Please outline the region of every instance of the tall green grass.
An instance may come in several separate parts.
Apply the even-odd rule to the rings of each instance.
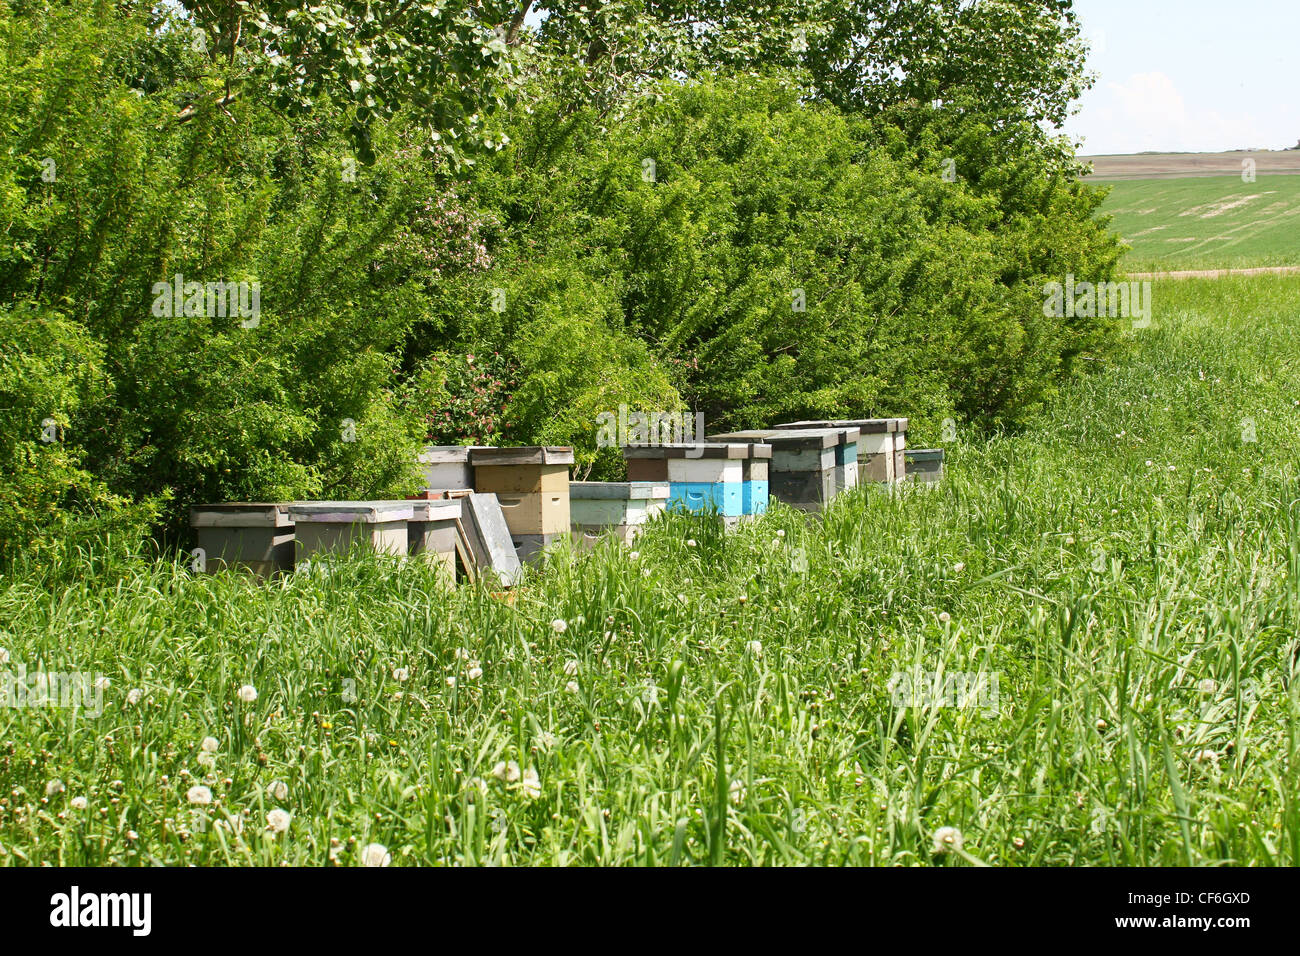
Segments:
[[[421,568],[357,559],[261,586],[237,575],[194,576],[183,562],[151,559],[24,573],[0,583],[0,645],[30,669],[100,671],[110,679],[102,717],[50,709],[0,710],[0,862],[11,864],[355,864],[368,843],[384,845],[396,864],[1294,864],[1300,860],[1296,663],[1300,568],[1300,280],[1264,277],[1156,286],[1156,328],[1138,331],[1131,358],[1079,382],[1026,433],[979,439],[959,433],[942,486],[848,494],[820,521],[781,508],[729,535],[683,516],[660,522],[630,551],[609,545],[586,557],[560,551],[521,587],[513,606],[468,586],[450,595]],[[997,674],[998,707],[896,706],[890,683],[901,671]],[[278,806],[293,815],[285,833],[267,832],[267,813]],[[213,767],[200,764],[204,736],[218,740]],[[209,786],[212,805],[187,802],[193,784]],[[1256,442],[1243,441],[1245,419],[1254,418]],[[246,683],[258,690],[252,704],[236,696]]]

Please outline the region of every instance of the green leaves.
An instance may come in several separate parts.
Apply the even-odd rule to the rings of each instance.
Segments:
[[[327,0],[303,6],[295,0],[251,0],[233,7],[218,0],[197,0],[186,5],[199,27],[218,33],[217,50],[239,66],[239,80],[254,80],[291,112],[304,117],[335,109],[360,108],[352,135],[363,154],[374,122],[404,116],[431,134],[430,155],[456,168],[464,165],[482,144],[482,115],[492,109],[512,76],[511,52],[477,4],[462,0],[433,4],[390,4],[380,9],[366,0]]]
[[[689,406],[705,411],[709,429],[755,426],[792,418],[897,413],[934,425],[950,416],[981,424],[1017,421],[1052,391],[1079,350],[1103,348],[1113,330],[1101,324],[1052,325],[1043,321],[1037,288],[1044,274],[1100,270],[1113,243],[1091,218],[1095,203],[1085,191],[1049,177],[1055,156],[996,137],[977,120],[951,125],[930,110],[863,122],[802,101],[797,85],[777,76],[663,85],[658,100],[640,100],[630,116],[612,121],[593,108],[566,116],[555,101],[513,129],[514,145],[474,182],[476,190],[498,199],[503,230],[497,260],[505,275],[566,275],[564,283],[530,281],[512,296],[511,323],[498,334],[517,338],[523,322],[545,320],[583,342],[597,341],[597,327],[568,332],[573,314],[597,315],[607,328],[639,338]],[[574,401],[552,381],[533,391],[527,421],[548,422],[548,436],[581,443]],[[598,301],[575,302],[576,273],[604,291]],[[956,155],[957,182],[941,178],[945,155]],[[997,162],[1018,164],[1014,176],[985,166]],[[515,431],[523,440],[538,440],[533,427]]]

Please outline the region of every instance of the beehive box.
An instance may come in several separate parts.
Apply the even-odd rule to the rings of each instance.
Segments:
[[[613,534],[626,543],[631,543],[641,526],[653,516],[665,510],[670,494],[669,482],[638,481],[634,482],[571,482],[569,486],[572,527],[575,543],[582,547],[591,547],[602,534]]]
[[[413,518],[413,504],[409,501],[339,501],[309,502],[293,502],[289,507],[289,516],[295,527],[296,554],[299,561],[317,554],[346,552],[358,544],[374,551],[404,557],[409,551],[408,523]]]
[[[199,505],[191,508],[190,523],[196,532],[197,546],[203,553],[203,570],[213,572],[227,568],[243,567],[264,578],[292,569],[294,558],[294,526],[285,503],[220,503]]]
[[[544,549],[552,545],[563,541],[571,536],[571,532],[536,534],[511,534],[512,543],[521,562],[532,562],[538,559]]]
[[[571,533],[569,482],[569,469],[574,460],[572,447],[527,446],[500,448],[474,448],[470,456],[476,493],[495,494],[521,561],[536,555],[542,548]]]
[[[858,460],[860,433],[859,437],[836,446],[836,467],[835,471],[836,493],[842,493],[857,486],[859,479],[859,465]]]
[[[830,503],[848,480],[842,463],[849,447],[855,446],[859,436],[857,428],[828,428],[796,430],[748,430],[712,436],[707,440],[721,442],[760,441],[771,445],[770,488],[772,496],[797,508],[808,511],[820,510]]]
[[[860,433],[858,443],[858,483],[890,483],[901,481],[905,474],[905,453],[908,418],[880,418],[848,420],[813,420],[780,424],[775,427],[782,430],[835,427],[844,428],[857,428]]]
[[[426,446],[417,459],[424,477],[425,487],[429,489],[474,489],[474,473],[470,461],[470,454],[474,449],[469,446]]]
[[[770,494],[770,460],[746,457],[743,461],[742,507],[745,515],[757,515],[766,513]]]
[[[458,562],[468,573],[473,559],[465,553],[458,524],[462,517],[462,501],[458,499],[426,499],[412,502],[412,517],[407,526],[409,555],[426,561],[445,570],[447,582],[455,584]]]
[[[941,480],[944,473],[944,449],[914,449],[906,452],[906,475],[909,480],[924,483],[933,483]]]
[[[746,508],[766,508],[766,488],[753,484],[746,490],[746,473],[752,482],[761,482],[767,477],[751,463],[771,459],[771,445],[743,442],[719,443],[707,442],[624,447],[630,481],[669,482],[668,510],[679,509],[694,513],[716,513],[725,518],[737,518],[757,512]],[[747,472],[746,462],[751,462]]]

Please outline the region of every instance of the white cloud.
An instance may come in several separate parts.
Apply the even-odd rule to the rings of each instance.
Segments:
[[[1080,113],[1066,126],[1070,134],[1085,138],[1082,152],[1090,154],[1125,153],[1148,151],[1206,151],[1285,146],[1290,143],[1276,143],[1252,113],[1234,111],[1229,114],[1187,103],[1173,80],[1162,71],[1133,73],[1123,82],[1104,82],[1084,96]],[[1234,94],[1225,91],[1220,103],[1231,102]],[[1243,93],[1241,107],[1248,106]]]

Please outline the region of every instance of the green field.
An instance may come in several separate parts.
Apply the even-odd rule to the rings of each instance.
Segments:
[[[0,709],[0,864],[357,864],[370,843],[398,864],[1293,864],[1300,862],[1300,736],[1296,632],[1300,621],[1300,277],[1158,282],[1155,329],[1140,331],[1130,358],[1075,385],[1027,432],[950,446],[950,475],[938,489],[846,495],[821,522],[783,508],[727,537],[680,518],[649,531],[634,554],[617,548],[579,559],[559,553],[512,604],[466,587],[449,597],[422,571],[357,560],[261,586],[235,575],[199,576],[166,559],[22,571],[0,582],[0,657],[12,671],[102,672],[109,680],[101,717],[59,708]],[[896,674],[941,671],[998,678],[997,696],[896,706]]]
[[[1291,265],[1300,265],[1300,175],[1262,175],[1253,183],[1243,183],[1240,176],[1139,180],[1095,184],[1111,189],[1101,213],[1113,216],[1112,227],[1133,247],[1124,264],[1132,271],[1144,271]]]

